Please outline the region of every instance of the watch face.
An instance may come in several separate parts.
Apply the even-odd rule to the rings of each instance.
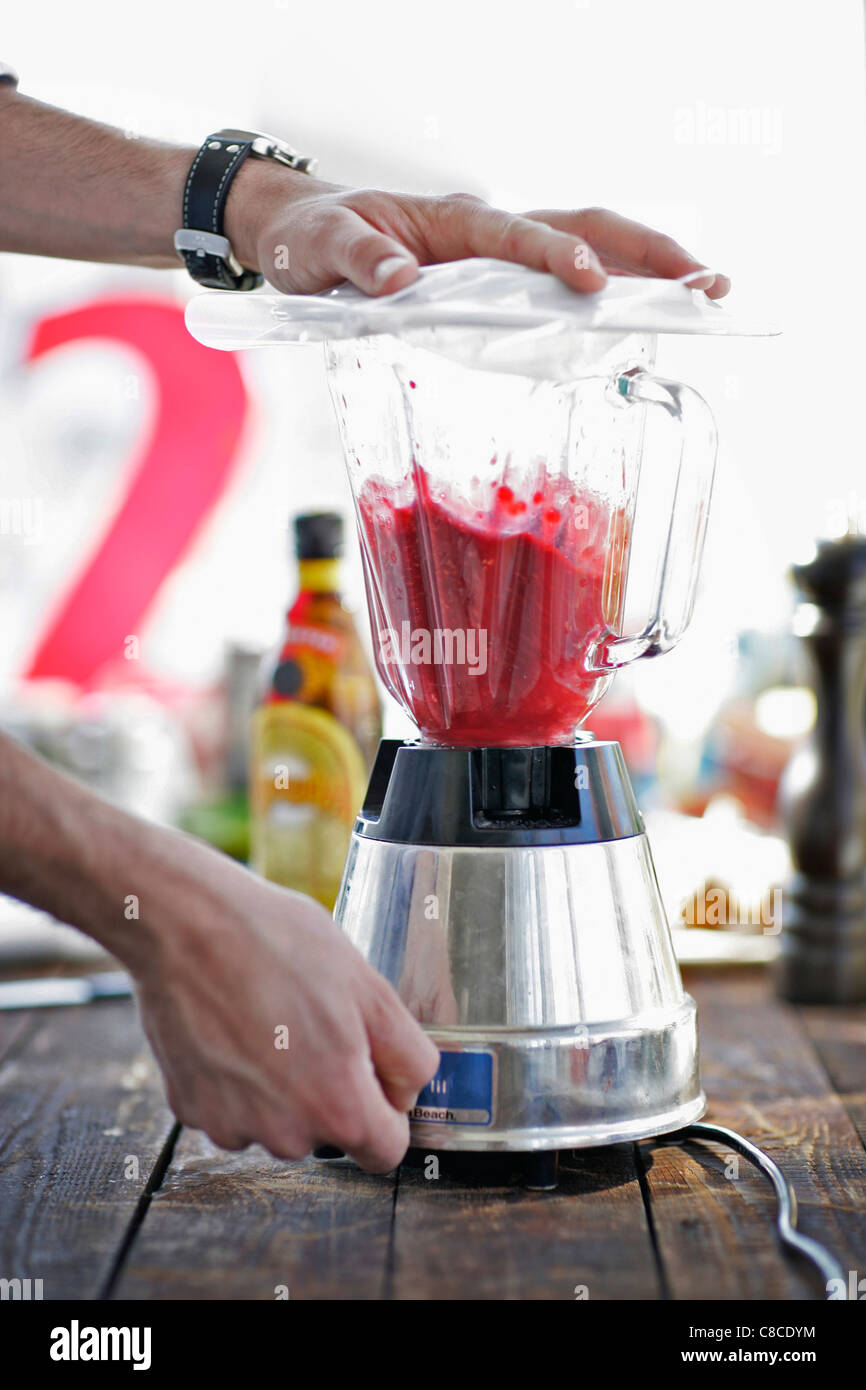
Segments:
[[[18,83],[18,75],[14,68],[0,61],[0,82],[6,82],[11,83],[15,87]]]

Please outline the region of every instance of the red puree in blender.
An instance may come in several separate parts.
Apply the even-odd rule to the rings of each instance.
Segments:
[[[449,494],[416,465],[410,496],[373,477],[363,487],[359,499],[376,661],[383,680],[414,718],[425,741],[455,746],[567,744],[604,690],[604,679],[586,669],[587,649],[608,620],[614,625],[621,612],[627,532],[624,514],[593,493],[579,491],[569,478],[542,475],[518,492],[501,483],[473,483],[469,496]]]

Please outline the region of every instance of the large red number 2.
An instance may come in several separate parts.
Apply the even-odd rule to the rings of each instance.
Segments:
[[[44,319],[36,325],[27,353],[30,362],[63,345],[95,339],[119,342],[143,355],[156,382],[157,407],[138,444],[139,461],[132,471],[129,488],[111,525],[66,593],[62,595],[37,643],[25,672],[26,677],[61,677],[83,686],[92,683],[103,666],[123,656],[125,638],[138,632],[157,591],[180,559],[222,494],[237,463],[248,400],[236,356],[199,346],[186,331],[181,307],[169,301],[112,296]]]

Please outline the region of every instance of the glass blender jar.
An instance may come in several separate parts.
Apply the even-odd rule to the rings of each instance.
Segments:
[[[620,345],[621,365],[593,375],[601,363],[586,362],[586,374],[565,383],[470,368],[388,336],[330,345],[328,359],[356,507],[376,660],[382,680],[419,729],[424,743],[455,747],[569,745],[620,665],[673,647],[691,616],[713,475],[716,435],[708,408],[690,388],[653,377],[639,365],[650,345],[636,341]],[[623,619],[648,403],[666,414],[675,427],[666,455],[677,464],[670,509],[661,519],[654,576],[644,575],[646,615],[637,633],[625,636]]]

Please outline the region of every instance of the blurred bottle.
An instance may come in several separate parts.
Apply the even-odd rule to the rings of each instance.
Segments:
[[[381,708],[377,689],[354,622],[341,597],[339,572],[343,541],[343,518],[331,512],[300,516],[294,521],[300,591],[287,616],[287,628],[276,654],[265,662],[259,704],[253,716],[251,746],[251,865],[266,878],[314,896],[329,909],[334,906],[354,820],[360,806],[381,732]]]
[[[251,714],[256,705],[262,656],[261,650],[232,643],[227,649],[224,677],[215,695],[219,714],[217,725],[219,732],[213,743],[206,739],[203,752],[205,792],[197,801],[183,809],[177,820],[181,828],[205,840],[232,857],[246,863],[250,853],[250,828],[248,780]]]

